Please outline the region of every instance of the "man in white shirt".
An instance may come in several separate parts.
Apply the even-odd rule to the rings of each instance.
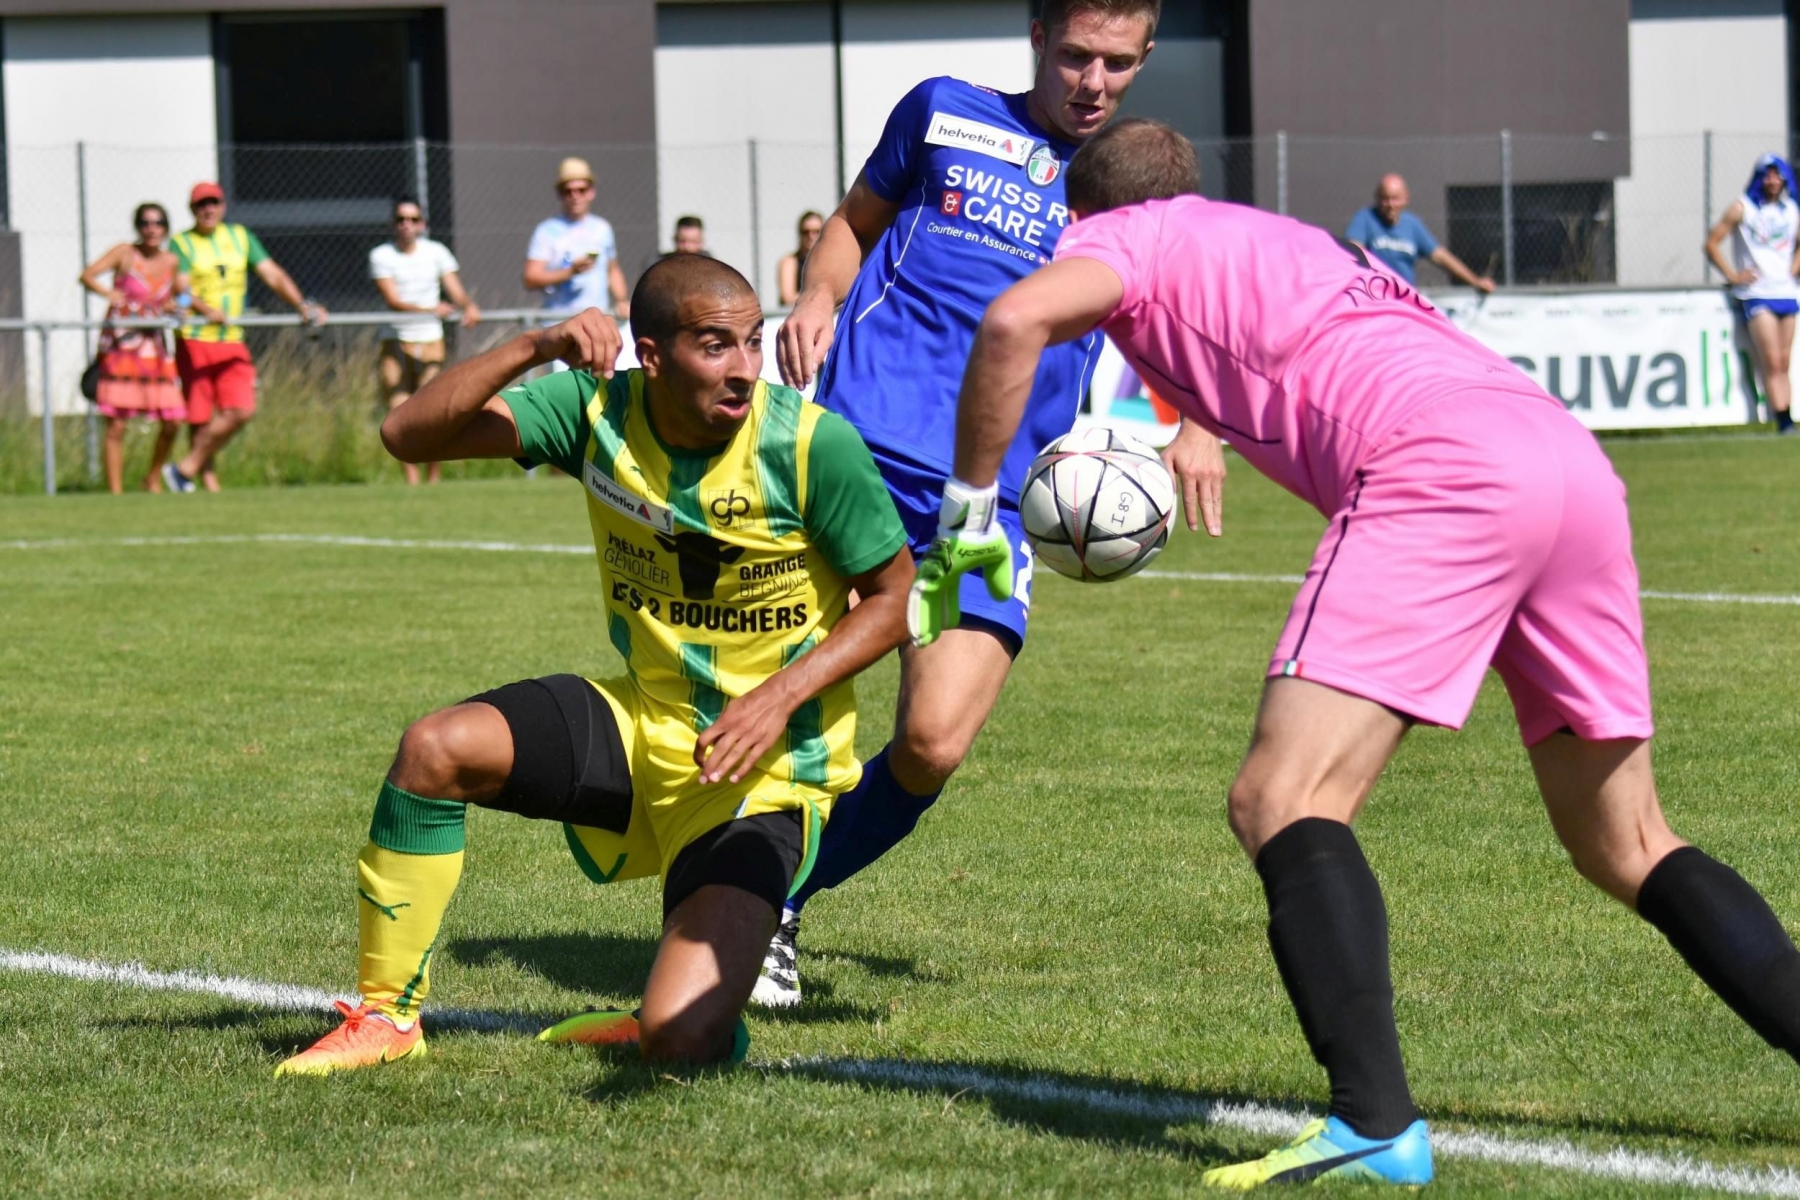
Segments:
[[[570,157],[560,163],[556,186],[562,213],[541,222],[532,235],[522,278],[527,289],[543,289],[546,309],[573,312],[592,307],[611,312],[622,321],[629,317],[626,281],[618,262],[616,243],[611,223],[589,211],[594,197],[593,171],[584,159]]]
[[[460,310],[463,327],[473,326],[480,318],[480,311],[468,296],[459,277],[457,260],[446,246],[426,236],[421,205],[406,197],[393,206],[394,241],[374,248],[369,255],[370,275],[389,309],[404,315],[381,327],[380,378],[389,409],[396,408],[437,375],[446,359],[442,319]],[[419,467],[408,462],[404,470],[409,486],[420,483]],[[440,479],[440,464],[429,463],[427,476],[432,483]]]

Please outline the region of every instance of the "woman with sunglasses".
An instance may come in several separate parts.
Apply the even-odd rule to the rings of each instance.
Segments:
[[[796,250],[778,261],[778,288],[781,307],[791,309],[804,285],[804,270],[806,258],[822,235],[824,220],[818,211],[808,210],[800,216],[797,227],[798,242]]]
[[[123,437],[132,416],[158,420],[160,425],[144,486],[147,491],[162,491],[159,469],[167,458],[186,414],[177,379],[176,366],[162,330],[107,328],[100,338],[100,377],[95,398],[98,410],[107,420],[103,456],[108,488],[114,495],[123,491]],[[166,248],[170,218],[160,204],[144,203],[134,211],[135,241],[117,244],[84,269],[79,280],[84,287],[108,300],[107,320],[159,318],[175,311],[176,255]]]

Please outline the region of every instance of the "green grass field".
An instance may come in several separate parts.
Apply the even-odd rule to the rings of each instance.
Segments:
[[[427,1059],[349,1077],[274,1081],[273,1064],[329,1027],[325,1016],[218,998],[0,970],[0,1193],[63,1196],[1151,1196],[1192,1194],[1205,1166],[1264,1150],[1274,1139],[1150,1110],[1216,1098],[1319,1109],[1326,1090],[1284,999],[1264,938],[1262,891],[1224,826],[1224,800],[1292,585],[1152,578],[1093,588],[1039,574],[1031,644],[971,760],[913,839],[873,871],[811,905],[802,942],[806,1004],[788,1016],[752,1016],[754,1069],[676,1077],[510,1033],[440,1032]],[[269,533],[574,545],[588,538],[581,496],[567,479],[232,491],[217,497],[0,498],[0,948],[347,991],[355,982],[352,862],[397,736],[410,718],[501,682],[555,671],[612,672],[591,556],[215,539]],[[1436,1128],[1700,1160],[1727,1168],[1800,1170],[1800,1069],[1742,1028],[1651,929],[1577,880],[1542,818],[1502,691],[1492,679],[1465,731],[1412,736],[1359,826],[1390,906],[1399,1020],[1419,1102]],[[1795,607],[1647,599],[1663,793],[1677,830],[1741,869],[1800,931],[1795,725],[1800,659]],[[636,995],[653,951],[658,904],[653,885],[597,889],[576,872],[556,828],[475,811],[465,878],[439,946],[433,1002],[542,1020]],[[1677,592],[1800,594],[1796,447],[1773,439],[1612,443],[1633,498],[1644,587]],[[1235,462],[1222,543],[1178,535],[1158,571],[1299,573],[1322,526],[1318,517]],[[1674,1187],[1440,1156],[1443,1195],[1674,1195]],[[891,657],[861,682],[865,755],[885,741],[897,675]],[[926,1070],[921,1083],[834,1078],[864,1059],[903,1059]],[[1137,1108],[1093,1099],[1098,1088],[1137,1098]]]

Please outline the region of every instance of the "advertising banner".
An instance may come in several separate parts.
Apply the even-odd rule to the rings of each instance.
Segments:
[[[1601,291],[1481,295],[1467,290],[1438,292],[1430,299],[1459,327],[1504,356],[1591,429],[1610,430],[1705,427],[1751,423],[1760,419],[1757,386],[1747,345],[1727,295],[1721,288],[1661,291]],[[1159,447],[1172,438],[1178,423],[1175,411],[1149,392],[1108,341],[1097,365],[1083,424],[1104,423]]]
[[[1592,430],[1616,430],[1733,425],[1758,421],[1756,380],[1729,297],[1721,288],[1675,291],[1605,291],[1479,295],[1473,292],[1441,293],[1432,299],[1459,327],[1510,360]]]

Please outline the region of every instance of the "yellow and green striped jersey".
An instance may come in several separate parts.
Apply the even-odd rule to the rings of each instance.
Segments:
[[[171,247],[178,256],[180,270],[189,275],[193,298],[219,309],[232,319],[244,313],[250,271],[270,257],[260,242],[244,225],[220,223],[209,236],[190,230],[172,238]],[[243,342],[245,330],[237,325],[222,326],[193,322],[182,327],[178,335],[191,340],[211,342]]]
[[[708,450],[680,450],[663,443],[648,418],[645,376],[637,369],[618,372],[605,388],[589,371],[566,371],[504,391],[528,461],[556,465],[583,483],[602,581],[608,641],[621,654],[636,685],[657,702],[690,708],[694,731],[710,725],[730,698],[744,694],[824,639],[847,610],[849,578],[884,564],[907,543],[903,525],[866,446],[850,424],[785,387],[758,383],[746,421],[730,441]],[[801,707],[790,720],[788,740],[761,765],[774,777],[842,792],[855,783],[853,683],[845,679]]]

